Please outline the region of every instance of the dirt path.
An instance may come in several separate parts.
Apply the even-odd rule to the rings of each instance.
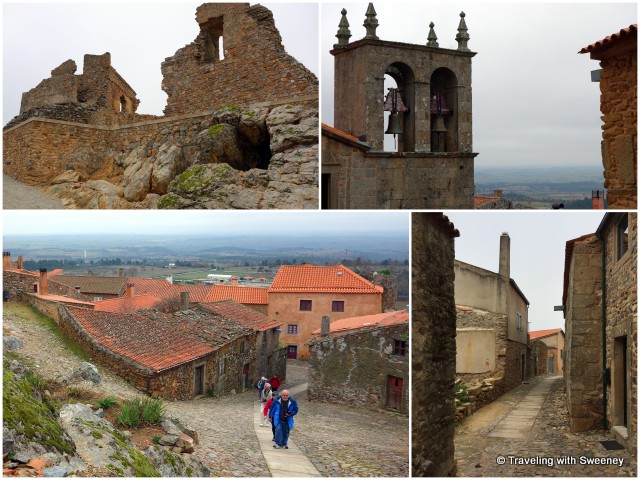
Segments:
[[[13,178],[3,174],[3,209],[64,209],[65,207],[61,200],[56,197],[47,194],[43,192],[42,188],[24,184]]]

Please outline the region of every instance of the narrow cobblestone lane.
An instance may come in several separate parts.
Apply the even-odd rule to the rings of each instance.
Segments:
[[[568,477],[605,477],[636,476],[636,463],[625,450],[608,451],[602,446],[601,441],[610,439],[605,432],[597,431],[574,433],[570,432],[562,377],[539,376],[520,386],[479,410],[456,426],[455,444],[458,476],[512,477],[533,476]],[[622,461],[622,465],[606,465],[580,464],[591,459],[608,459],[595,461],[618,462]]]

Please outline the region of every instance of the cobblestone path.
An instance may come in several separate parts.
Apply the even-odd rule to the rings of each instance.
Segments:
[[[607,433],[598,430],[573,434],[570,430],[562,377],[539,376],[509,392],[464,420],[456,426],[455,444],[458,476],[512,477],[533,476],[566,477],[605,477],[636,476],[636,463],[625,450],[608,451],[599,442],[610,438]],[[594,458],[621,461],[623,465],[589,465],[580,463]],[[542,395],[544,400],[531,425],[532,412]],[[572,463],[575,458],[576,464],[559,464],[564,460]],[[541,394],[549,387],[548,394]]]

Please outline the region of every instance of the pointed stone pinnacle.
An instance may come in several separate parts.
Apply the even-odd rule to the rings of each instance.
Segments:
[[[341,12],[342,17],[339,23],[339,28],[337,34],[335,35],[338,39],[338,44],[334,44],[334,48],[339,48],[347,46],[349,43],[349,39],[351,35],[349,28],[349,23],[346,16],[347,10],[343,8]]]
[[[427,46],[430,47],[435,47],[435,48],[439,47],[439,45],[437,41],[437,37],[433,28],[435,26],[433,22],[432,21],[429,25],[430,29],[428,35],[428,39]]]
[[[461,11],[460,15],[461,19],[458,28],[458,33],[456,36],[456,41],[458,42],[458,46],[457,51],[470,51],[467,46],[467,43],[470,37],[467,32],[467,26],[465,20],[465,13]]]
[[[373,3],[369,3],[365,16],[366,18],[363,25],[366,29],[366,34],[365,39],[372,39],[377,40],[378,38],[376,35],[376,29],[378,26],[377,15],[374,8]]]

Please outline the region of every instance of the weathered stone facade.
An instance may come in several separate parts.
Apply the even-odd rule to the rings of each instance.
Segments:
[[[24,294],[25,295],[38,292],[40,287],[39,285],[40,281],[38,274],[26,271],[10,270],[3,270],[3,291],[8,291],[11,298],[22,300]],[[92,297],[86,296],[75,290],[75,288],[56,282],[54,278],[49,278],[47,282],[48,294],[63,296],[82,301],[91,301]]]
[[[600,60],[600,75],[601,107],[603,124],[602,156],[608,205],[612,209],[637,209],[637,32],[637,25],[632,25],[602,40],[582,49],[579,53],[590,53],[590,59]]]
[[[343,36],[330,52],[335,58],[334,117],[335,129],[323,128],[323,179],[326,208],[473,208],[474,184],[474,159],[477,154],[472,153],[471,60],[475,53],[466,48],[467,30],[462,12],[458,35],[462,35],[457,50],[445,49],[430,41],[427,46],[380,40],[375,34],[375,26],[363,39],[350,43],[343,30],[347,15],[344,9],[338,37]],[[384,152],[384,117],[383,102],[385,98],[384,77],[386,73],[396,81],[401,102],[407,109],[396,112],[402,132],[398,136],[398,153]],[[384,108],[390,109],[388,96]]]
[[[409,397],[409,352],[399,355],[394,354],[394,342],[398,340],[408,342],[409,336],[408,324],[357,329],[328,336],[317,336],[309,342],[309,379],[308,400],[345,404],[350,406],[367,408],[378,407],[390,407],[392,403],[398,411],[408,413]],[[392,394],[389,390],[390,376],[400,380],[402,392],[400,402],[397,398],[389,399]]]
[[[530,343],[531,348],[530,351],[529,372],[529,376],[532,377],[545,374],[547,370],[547,347],[545,343],[539,340],[535,340]]]
[[[412,476],[447,476],[455,474],[454,443],[455,408],[454,387],[456,376],[455,368],[456,348],[456,311],[454,293],[454,238],[460,234],[444,215],[436,213],[412,213],[412,443]]]
[[[594,233],[566,242],[565,281],[563,299],[566,337],[565,342],[565,351],[564,374],[567,404],[572,431],[583,431],[601,426],[603,413],[602,404],[602,322],[602,245]]]
[[[24,95],[21,113],[3,129],[3,168],[5,173],[27,184],[49,186],[46,192],[61,198],[67,208],[225,208],[248,209],[275,208],[318,208],[318,85],[315,76],[285,52],[270,11],[259,5],[251,7],[247,4],[203,4],[197,11],[201,32],[197,39],[163,64],[163,87],[169,95],[166,117],[136,114],[136,94],[111,66],[110,55],[86,55],[84,74],[75,76],[75,64],[71,59],[52,71],[52,76]],[[225,38],[225,59],[210,59],[207,53],[214,34]]]

